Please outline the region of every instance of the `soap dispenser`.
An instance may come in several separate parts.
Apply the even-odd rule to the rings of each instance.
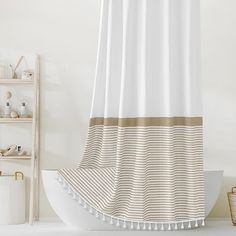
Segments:
[[[11,109],[9,101],[8,103],[7,101],[5,106],[4,113],[4,117],[6,118],[10,118]]]
[[[21,103],[20,112],[20,117],[22,118],[26,118],[27,117],[26,106],[25,102],[23,102]]]

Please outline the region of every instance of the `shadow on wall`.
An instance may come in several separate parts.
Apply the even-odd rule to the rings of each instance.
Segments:
[[[209,218],[230,218],[230,212],[229,205],[228,201],[227,192],[230,192],[233,186],[236,186],[236,177],[224,176],[223,179],[221,187],[219,196],[215,206],[211,212],[209,216]]]

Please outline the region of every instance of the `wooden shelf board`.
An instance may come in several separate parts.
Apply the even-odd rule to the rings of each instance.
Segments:
[[[29,160],[33,157],[31,156],[1,156],[0,158],[0,162],[2,160]]]
[[[0,79],[0,84],[33,84],[34,82],[34,80],[29,80],[15,79]]]
[[[0,118],[0,123],[29,123],[33,121],[33,119],[31,118]]]

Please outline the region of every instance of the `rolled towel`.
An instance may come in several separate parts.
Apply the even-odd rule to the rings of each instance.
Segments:
[[[13,145],[9,146],[3,153],[3,156],[9,156],[14,155],[17,149],[17,145]]]

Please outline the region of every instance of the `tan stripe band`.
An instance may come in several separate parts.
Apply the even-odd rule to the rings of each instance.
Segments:
[[[112,118],[114,117],[107,118],[99,117],[95,117],[90,119],[90,127],[93,126],[97,125],[112,126],[129,127],[144,126],[175,126],[177,125],[194,126],[202,125],[202,117],[147,117],[127,118]]]

